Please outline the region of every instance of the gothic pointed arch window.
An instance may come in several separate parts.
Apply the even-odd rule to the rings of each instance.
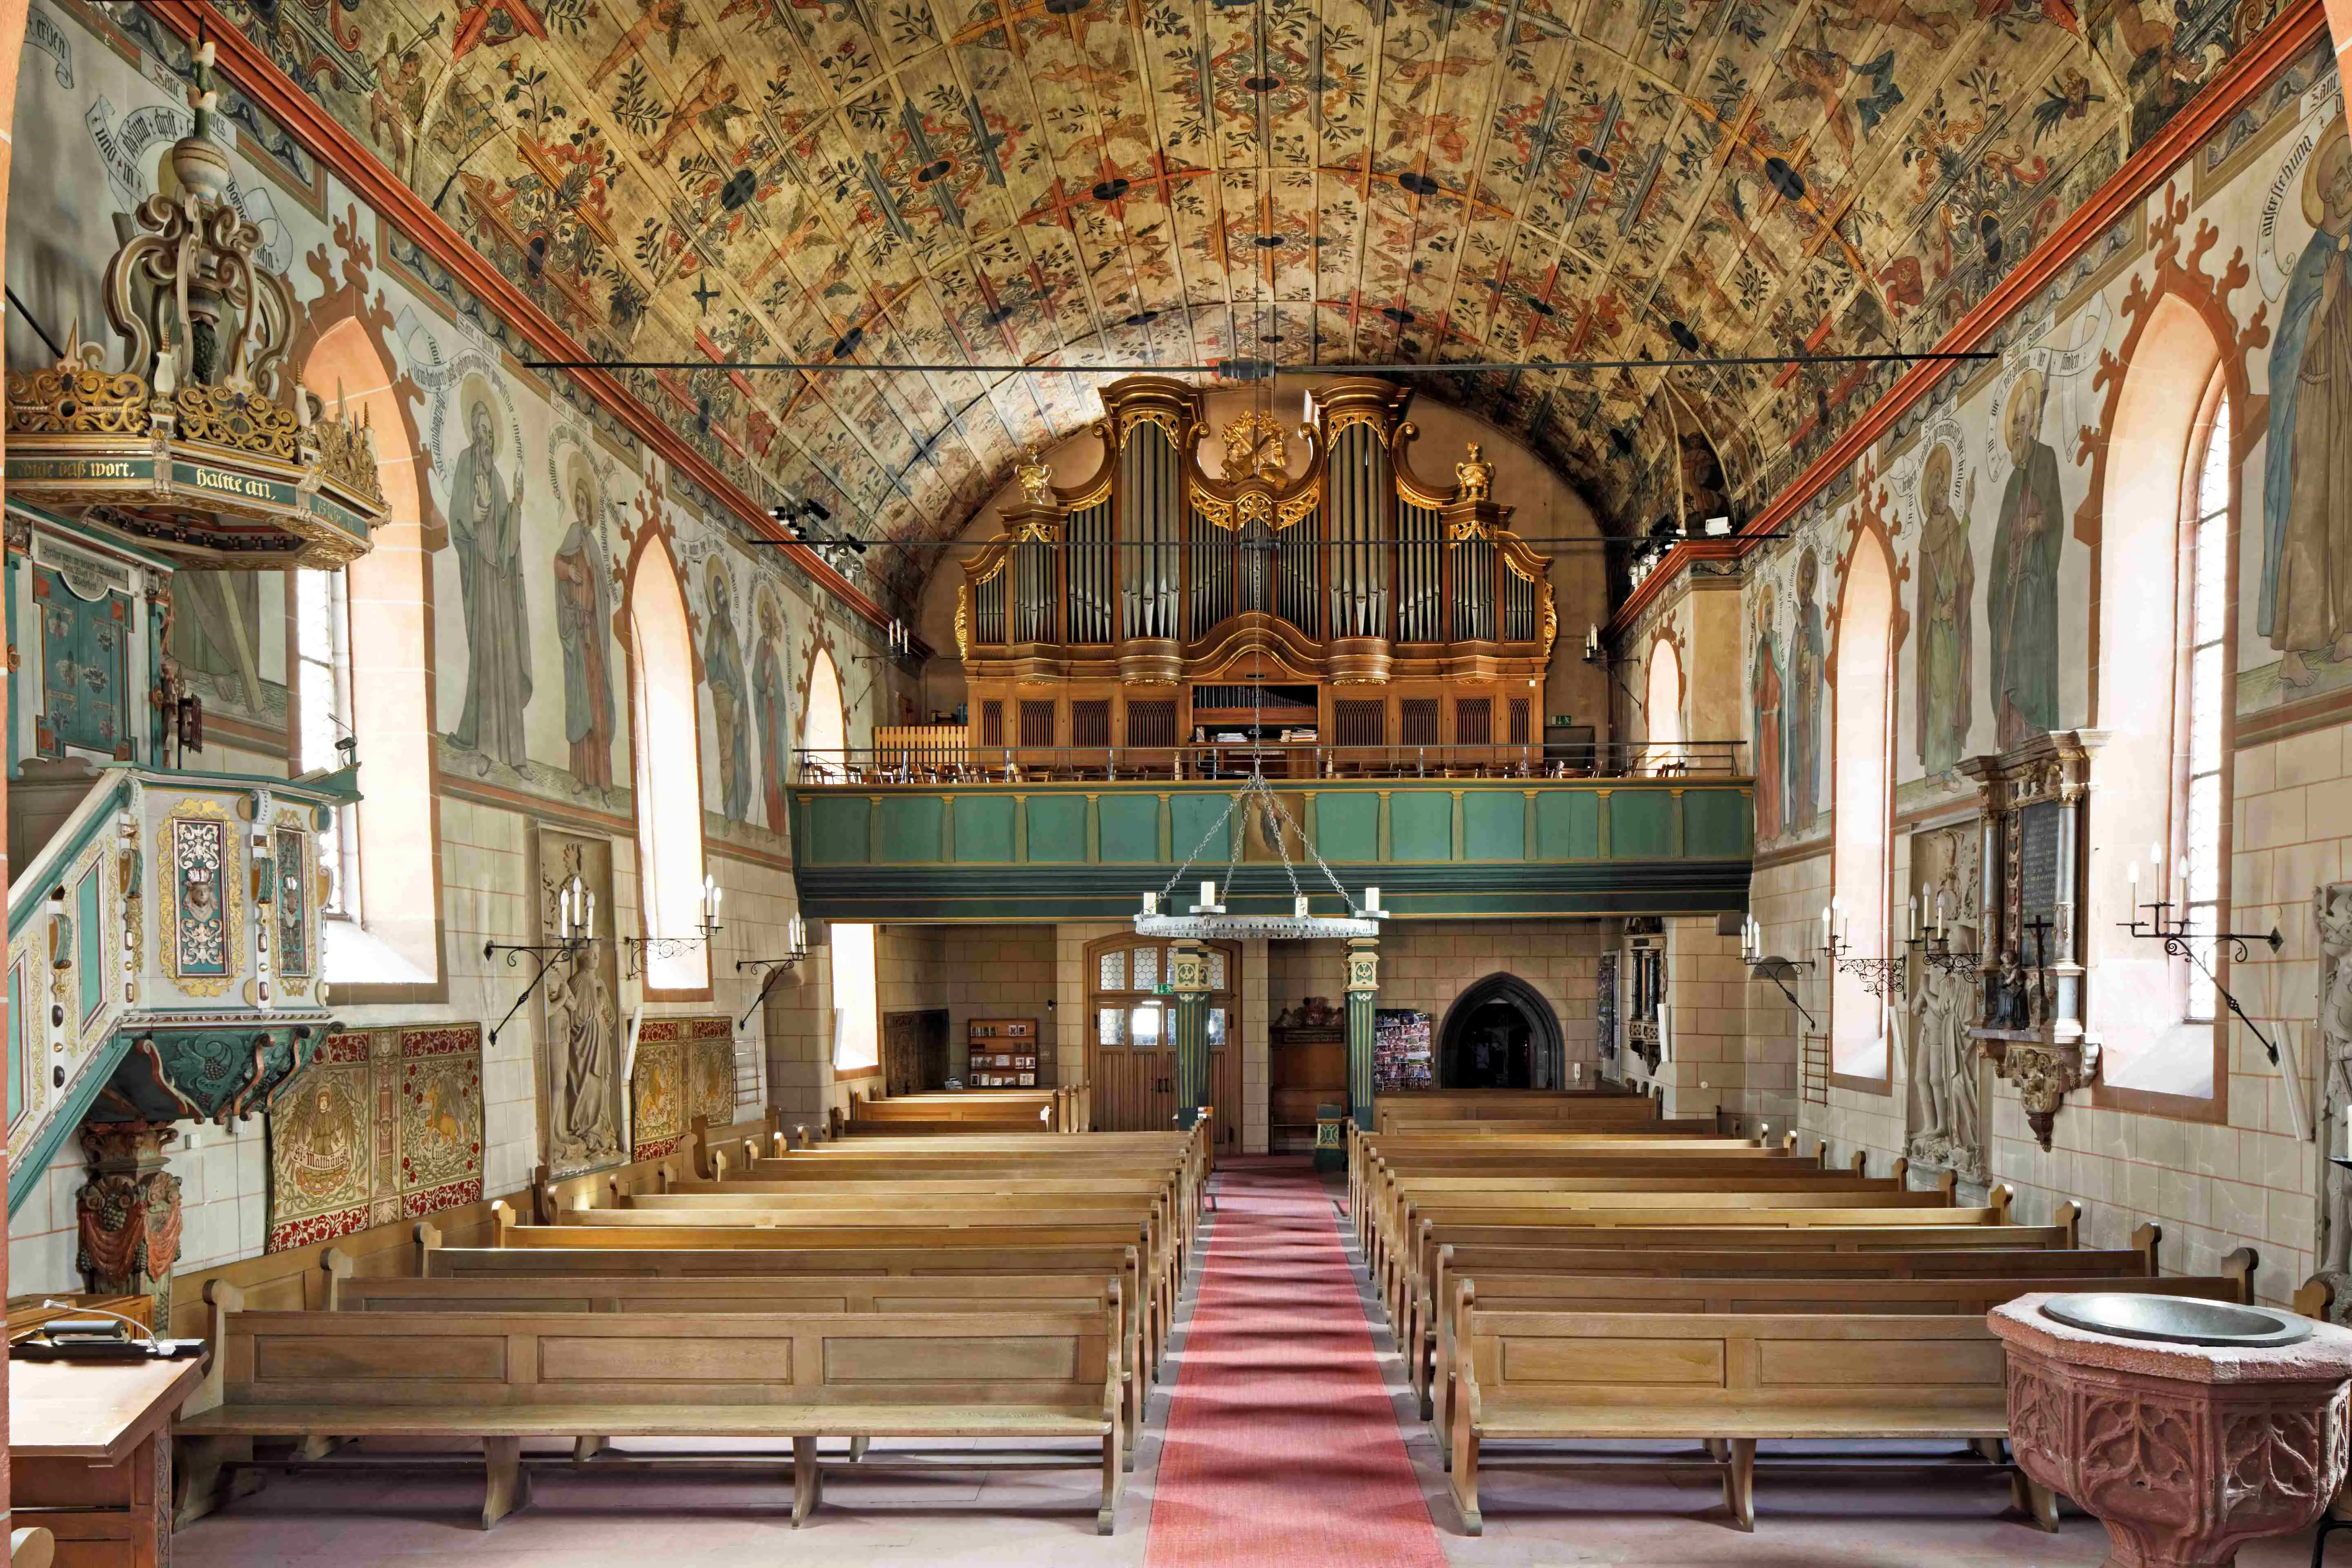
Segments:
[[[2140,1112],[2210,1121],[2228,1119],[2230,1023],[2217,1013],[2216,977],[2227,984],[2231,953],[2210,934],[2230,929],[2236,578],[2243,397],[2210,311],[2175,292],[2149,310],[2109,418],[2099,551],[2107,588],[2097,588],[2095,724],[2107,736],[2094,763],[2103,824],[2093,838],[2092,896],[2118,913],[2090,920],[2086,1024],[2104,1043],[2097,1102]],[[2158,902],[2168,922],[2185,921],[2191,934],[2180,957],[2116,928],[2127,905],[2144,921]],[[2138,657],[2134,651],[2168,647],[2171,658]],[[2114,591],[2116,572],[2128,572],[2129,591]]]
[[[704,921],[705,872],[695,657],[690,623],[676,563],[658,529],[646,528],[628,567],[626,606],[642,926],[648,943],[646,970],[649,995],[699,996],[709,988],[709,952],[696,938]]]
[[[302,383],[372,430],[388,513],[373,530],[370,552],[341,570],[289,572],[294,614],[293,685],[295,773],[338,769],[355,755],[365,801],[336,811],[318,845],[320,865],[331,879],[323,904],[324,972],[341,1003],[434,1001],[442,999],[438,835],[429,631],[433,598],[430,545],[417,453],[393,370],[368,325],[348,317],[321,331],[303,360]]]
[[[828,648],[819,644],[812,657],[808,699],[804,710],[803,773],[819,780],[841,780],[846,773],[846,718],[839,674]]]
[[[1895,596],[1892,564],[1884,534],[1865,527],[1853,542],[1844,572],[1830,672],[1832,688],[1832,900],[1830,923],[1851,963],[1883,960],[1888,952]],[[1886,1093],[1892,1081],[1885,999],[1873,994],[1857,970],[1841,965],[1832,978],[1832,1070],[1843,1086]]]

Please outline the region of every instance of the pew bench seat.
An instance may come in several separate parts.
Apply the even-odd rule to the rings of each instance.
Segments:
[[[184,1498],[211,1499],[237,1444],[257,1436],[479,1440],[487,1475],[480,1522],[486,1530],[529,1500],[520,1442],[534,1436],[692,1436],[791,1440],[796,1526],[821,1502],[819,1438],[1087,1438],[1098,1442],[1102,1481],[1097,1531],[1111,1533],[1124,1471],[1118,1311],[1027,1314],[1015,1323],[960,1314],[455,1312],[451,1313],[243,1311],[241,1292],[216,1280],[209,1289],[213,1347],[205,1380],[177,1422]]]
[[[1455,1303],[1458,1342],[1449,1487],[1468,1534],[1484,1531],[1478,1489],[1483,1447],[1492,1442],[1697,1439],[1719,1455],[1725,1503],[1737,1528],[1753,1531],[1755,1445],[1765,1439],[1959,1440],[1991,1454],[2008,1431],[2003,1348],[1980,1318],[1938,1315],[1647,1314],[1481,1310],[1474,1281],[1464,1280]],[[2011,1471],[2013,1493],[2044,1528],[2055,1528],[2055,1499]]]

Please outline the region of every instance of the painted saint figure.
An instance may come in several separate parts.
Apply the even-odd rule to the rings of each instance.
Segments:
[[[1774,595],[1770,582],[1762,584],[1757,605],[1751,681],[1754,718],[1755,834],[1759,844],[1778,838],[1782,831],[1783,686],[1774,629]]]
[[[2352,663],[2352,292],[2347,289],[2347,251],[2352,251],[2352,143],[2340,119],[2323,141],[2304,181],[2303,204],[2315,230],[2290,279],[2271,353],[2264,497],[2264,556],[2257,628],[2283,656],[2279,679],[2284,687],[2307,687],[2316,679],[2311,658]]]
[[[1822,616],[1818,601],[1819,561],[1810,549],[1800,554],[1797,574],[1799,597],[1790,659],[1795,702],[1788,725],[1786,827],[1793,832],[1811,828],[1818,815],[1821,724],[1825,671],[1825,644]]]
[[[771,831],[782,833],[786,820],[785,788],[790,777],[790,739],[792,732],[788,717],[789,680],[785,674],[784,629],[782,613],[772,596],[761,595],[757,603],[759,642],[752,674],[752,690],[761,745],[761,779],[766,809],[766,823]]]
[[[751,783],[750,762],[750,707],[745,673],[731,610],[731,597],[725,574],[714,562],[708,577],[706,593],[709,617],[704,649],[705,677],[711,692],[720,767],[722,811],[729,819],[740,822],[748,817]]]
[[[465,405],[468,444],[455,463],[448,508],[450,543],[457,552],[467,645],[466,698],[451,742],[520,768],[527,759],[523,712],[531,694],[530,645],[520,552],[522,521],[520,473],[509,492],[499,477],[490,401],[487,393],[476,392]]]
[[[1929,452],[1923,466],[1920,496],[1924,521],[1918,556],[1921,643],[1916,667],[1916,750],[1927,773],[1937,775],[1951,769],[1965,750],[1973,715],[1971,673],[1974,564],[1968,530],[1975,492],[1971,475],[1958,513],[1950,505],[1952,453],[1940,444]]]
[[[611,616],[597,526],[598,501],[593,483],[583,464],[572,471],[571,522],[553,559],[557,629],[563,662],[566,737],[570,749],[569,771],[583,788],[609,789],[613,784],[611,763],[614,721],[606,640]]]
[[[1999,748],[2007,751],[2057,726],[2057,579],[2065,526],[2060,493],[2060,465],[2057,452],[2040,438],[2045,383],[2040,372],[2027,372],[2011,388],[2002,425],[2013,467],[2001,499],[1990,567],[1988,592],[1991,696]]]

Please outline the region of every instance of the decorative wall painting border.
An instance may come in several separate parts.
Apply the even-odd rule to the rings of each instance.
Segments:
[[[343,1032],[331,1036],[268,1118],[269,1184],[266,1252],[281,1252],[367,1228],[478,1202],[482,1198],[485,1147],[480,1025],[470,1023],[443,1026]]]

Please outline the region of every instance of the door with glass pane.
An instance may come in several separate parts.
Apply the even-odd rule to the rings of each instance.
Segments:
[[[1096,942],[1087,951],[1089,984],[1088,1078],[1095,1127],[1107,1131],[1160,1131],[1173,1127],[1178,1107],[1173,1034],[1175,996],[1162,990],[1168,973],[1170,942],[1124,935]],[[1241,1119],[1238,1043],[1230,1038],[1237,1028],[1238,950],[1230,944],[1209,943],[1211,1082],[1219,1144],[1234,1145]]]

